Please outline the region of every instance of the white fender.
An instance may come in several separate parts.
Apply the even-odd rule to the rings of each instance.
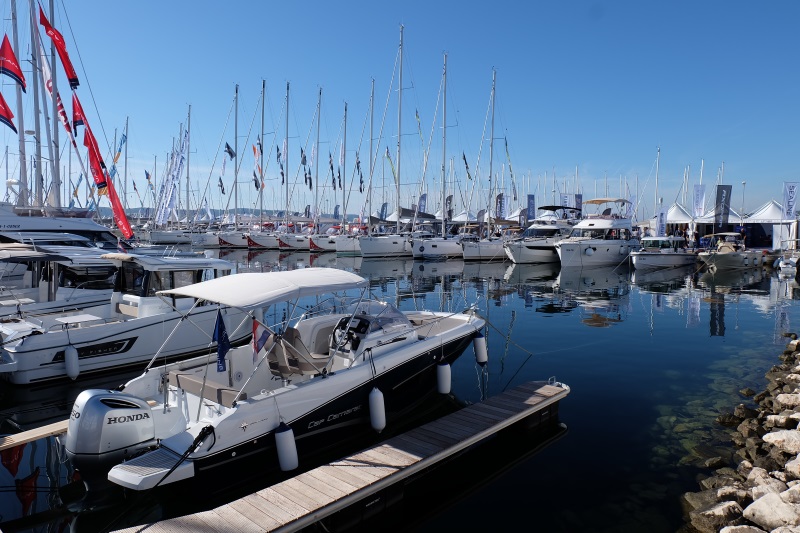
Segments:
[[[383,393],[375,386],[369,394],[369,406],[371,427],[380,433],[386,427],[386,418]]]
[[[451,367],[449,363],[442,361],[437,366],[437,389],[440,394],[448,394],[451,389]]]
[[[487,347],[484,334],[479,331],[473,339],[473,347],[475,352],[476,362],[481,366],[485,365],[488,360]]]
[[[276,445],[279,462],[280,467],[282,471],[288,471],[296,469],[299,464],[296,443],[294,438],[293,431],[285,422],[281,422],[279,426],[275,431],[275,435]]]
[[[65,350],[65,354],[64,356],[67,376],[74,381],[77,378],[80,372],[80,363],[77,349],[72,345],[68,345]]]
[[[585,250],[585,255],[589,256],[593,255],[594,251],[594,249],[590,247],[587,247]]]

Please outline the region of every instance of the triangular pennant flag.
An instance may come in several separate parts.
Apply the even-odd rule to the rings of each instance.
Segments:
[[[26,91],[26,84],[23,73],[6,34],[0,47],[0,74],[6,74],[20,84],[23,91]]]
[[[39,13],[40,15],[40,24],[44,27],[47,34],[52,39],[60,58],[71,88],[76,89],[79,85],[79,81],[75,70],[68,55],[65,42],[61,33],[51,26],[40,5]]]
[[[7,125],[9,127],[17,134],[17,130],[14,125],[12,120],[14,116],[2,95],[0,93],[0,122]]]

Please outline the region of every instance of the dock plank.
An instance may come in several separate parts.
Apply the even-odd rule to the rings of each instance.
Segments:
[[[68,425],[68,419],[19,433],[0,437],[0,452],[20,445],[35,441],[46,437],[58,435],[66,433]]]

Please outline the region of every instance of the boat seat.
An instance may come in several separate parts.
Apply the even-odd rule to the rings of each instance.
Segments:
[[[198,396],[202,393],[202,397],[226,407],[233,407],[233,403],[239,391],[226,385],[217,383],[207,378],[204,387],[202,375],[190,373],[182,373],[173,370],[169,372],[169,384],[181,388],[185,391]],[[242,391],[239,401],[247,400],[247,394]]]
[[[319,374],[326,364],[328,359],[328,354],[310,353],[300,339],[297,330],[289,327],[277,344],[275,335],[270,335],[265,345],[265,349],[268,350],[267,360],[271,371],[274,375],[286,378],[294,374],[303,375],[312,375]]]
[[[119,302],[117,305],[117,312],[121,314],[134,317],[138,317],[138,307],[130,304]]]

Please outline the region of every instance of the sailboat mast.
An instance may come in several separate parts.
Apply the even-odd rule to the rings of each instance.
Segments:
[[[51,85],[50,92],[52,96],[52,116],[54,117],[52,123],[52,147],[51,151],[52,161],[52,176],[51,185],[52,197],[55,203],[54,207],[61,207],[61,199],[60,195],[61,185],[60,162],[59,128],[58,119],[58,109],[56,95],[58,94],[57,85],[57,75],[51,75]],[[51,39],[50,54],[50,62],[55,72],[56,58],[56,54],[55,41]],[[55,21],[54,0],[49,0],[50,20]]]
[[[288,155],[289,116],[288,118],[289,108],[289,83],[287,80],[286,91],[285,128],[284,151],[283,156],[285,164],[285,215],[287,232],[289,225],[289,178]]]
[[[368,197],[367,224],[367,231],[370,236],[372,233],[371,219],[372,211],[372,181],[374,170],[374,165],[373,161],[374,157],[373,150],[373,134],[374,112],[374,87],[375,81],[373,77],[371,84],[370,107],[370,124],[369,147],[369,174]]]
[[[342,161],[342,172],[344,175],[344,179],[340,188],[342,192],[342,215],[340,231],[343,231],[346,223],[346,212],[347,208],[346,201],[345,189],[344,185],[346,181],[346,135],[347,113],[347,104],[345,101],[344,106],[344,123],[343,130],[342,155],[341,157]]]
[[[187,127],[187,133],[186,140],[187,138],[186,159],[186,204],[185,209],[187,224],[191,224],[190,217],[190,155],[191,151],[190,147],[191,139],[190,127],[191,123],[191,105],[188,106]],[[127,120],[126,122],[126,137],[127,135]]]
[[[489,167],[489,205],[487,211],[487,216],[491,211],[491,205],[494,200],[495,204],[495,220],[498,216],[496,200],[494,198],[494,190],[493,186],[494,182],[492,174],[493,156],[494,126],[495,104],[496,71],[493,68],[493,77],[491,95],[491,111],[490,144]],[[487,227],[487,238],[491,233],[491,216]],[[554,175],[554,182],[555,180],[555,173]]]
[[[41,171],[41,164],[42,158],[40,136],[39,84],[37,75],[32,75],[32,86],[34,110],[34,135],[35,157],[34,161],[35,171],[34,204],[39,207],[43,207],[43,179]],[[29,25],[32,37],[36,35],[34,2],[30,2],[30,14]],[[33,42],[31,58],[34,70],[38,70],[39,59],[36,56],[36,49],[35,39],[32,39]]]
[[[397,142],[397,150],[396,163],[397,175],[395,176],[396,190],[397,213],[396,228],[396,232],[399,233],[400,223],[400,187],[401,165],[400,155],[401,153],[401,132],[402,104],[403,78],[403,25],[400,25],[400,32],[399,57],[398,97],[398,119]]]
[[[19,126],[18,135],[18,145],[20,165],[19,184],[19,191],[17,201],[17,206],[27,206],[29,202],[28,188],[27,161],[24,136],[25,134],[22,98],[22,90],[20,84],[16,83],[15,85],[17,101],[17,118]],[[11,0],[12,35],[14,52],[19,56],[19,47],[18,40],[16,0]]]
[[[124,207],[127,211],[128,207],[127,192],[128,176],[127,172],[128,152],[128,146],[127,142],[128,132],[128,117],[126,117],[125,134],[126,141],[125,146],[124,169],[124,186],[123,191],[124,203]],[[188,177],[188,154],[187,156],[187,179]],[[72,152],[67,152],[70,154]]]
[[[238,84],[235,85],[235,122],[234,145],[234,229],[238,229],[238,172],[239,168],[238,161],[238,153],[239,155],[238,146]]]
[[[319,196],[319,182],[318,173],[319,163],[315,167],[315,184],[314,189],[315,193],[314,206],[314,228],[316,234],[319,230],[319,213],[320,209]],[[318,159],[320,159],[319,148],[319,144],[321,112],[321,102],[322,88],[320,87],[318,96],[317,119],[317,127],[316,146],[314,151]]]
[[[660,151],[660,147],[658,147],[657,150],[656,173],[655,180],[655,186],[654,209],[654,215],[658,216],[658,185],[659,173]]]
[[[265,85],[265,80],[262,78],[261,109],[260,140],[258,148],[259,152],[259,177],[260,181],[259,186],[259,230],[263,229],[263,206],[264,184],[263,170],[265,165],[263,158],[264,132],[264,119]]]
[[[446,81],[447,53],[444,54],[443,79],[443,115],[442,138],[442,163],[441,167],[442,185],[441,215],[442,229],[441,228],[442,238],[446,237],[446,196],[446,173],[445,169],[446,163],[446,130],[447,124],[446,120],[447,100]]]

